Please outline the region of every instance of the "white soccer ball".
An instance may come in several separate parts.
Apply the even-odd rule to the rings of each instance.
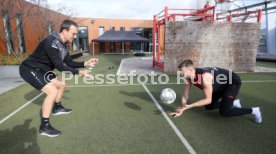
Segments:
[[[176,94],[174,90],[170,88],[167,88],[163,89],[160,95],[160,98],[163,103],[167,104],[171,104],[175,101],[176,97]]]

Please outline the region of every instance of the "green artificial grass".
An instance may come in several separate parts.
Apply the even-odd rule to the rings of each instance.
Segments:
[[[81,80],[77,86],[74,80],[67,81],[68,86],[63,97],[62,101],[65,107],[73,108],[73,112],[67,115],[51,116],[51,124],[56,128],[62,130],[62,135],[58,137],[52,138],[38,135],[38,128],[40,124],[40,109],[45,95],[41,96],[16,114],[0,125],[0,153],[96,153],[116,153],[120,154],[127,153],[149,153],[153,154],[166,153],[188,153],[186,148],[157,108],[147,93],[141,85],[117,85],[90,85],[83,87],[81,86],[86,84]],[[243,81],[239,96],[242,106],[246,107],[261,106],[263,114],[263,123],[259,125],[253,123],[251,115],[247,115],[238,117],[226,118],[220,116],[217,110],[211,111],[206,111],[203,107],[193,109],[186,111],[180,118],[170,118],[197,153],[275,153],[276,133],[276,124],[275,115],[276,105],[275,101],[276,73],[242,73],[240,75]],[[36,96],[40,93],[27,84],[22,85],[22,86],[0,95],[0,120]],[[112,55],[96,55],[100,62],[92,71],[93,73],[110,74],[116,74],[121,59],[130,57],[132,56]],[[173,111],[180,104],[180,100],[183,90],[182,84],[147,84],[148,89],[159,102],[159,95],[161,90],[168,87],[174,89],[177,95],[176,102],[170,105],[160,104],[166,112]],[[190,96],[190,101],[195,101],[201,98],[203,95],[201,91],[193,87]],[[170,75],[169,82],[176,83],[177,80],[176,75]],[[82,58],[87,60],[93,56]],[[113,66],[113,70],[107,68]]]
[[[276,68],[276,62],[269,62],[257,61],[256,63],[256,67],[257,66],[265,67]]]

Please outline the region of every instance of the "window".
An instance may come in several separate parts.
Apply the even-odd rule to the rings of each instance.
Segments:
[[[78,39],[79,49],[84,52],[87,52],[88,50],[88,27],[86,26],[81,26],[79,27],[78,28]]]
[[[120,27],[120,31],[125,31],[125,27]]]
[[[78,37],[81,38],[87,38],[88,36],[88,27],[86,26],[79,26],[78,29]]]
[[[8,50],[8,54],[12,54],[13,52],[13,42],[11,38],[11,29],[9,17],[8,13],[4,11],[3,14],[3,19],[4,27],[6,42],[7,48]]]
[[[144,43],[144,50],[147,51],[152,51],[151,47],[152,41],[152,28],[144,28],[144,38],[150,39],[149,40],[149,42]]]
[[[109,31],[115,31],[115,27],[110,27]]]
[[[48,34],[52,33],[53,29],[53,25],[52,22],[49,21],[47,24],[47,28]]]
[[[144,50],[144,43],[140,42],[131,42],[130,45],[130,49],[134,51],[139,51]],[[144,37],[144,28],[134,27],[133,27],[129,29],[131,30],[129,31],[132,31],[136,33],[136,34],[142,36],[140,37]]]
[[[99,35],[100,37],[103,33],[104,35],[105,29],[104,31],[104,27],[99,27]]]
[[[142,37],[149,39],[149,42],[139,43],[131,43],[131,47],[130,45],[131,50],[140,50],[149,51],[150,45],[152,41],[152,28],[143,28],[137,27],[133,27],[129,29],[131,30],[129,31],[134,31],[136,34],[141,36]]]
[[[110,52],[113,53],[114,53],[116,49],[115,48],[115,42],[111,42],[110,45]]]
[[[100,52],[103,53],[105,52],[105,43],[104,42],[100,42]]]
[[[120,50],[121,52],[125,52],[126,46],[125,47],[125,42],[120,42]]]
[[[141,36],[144,37],[144,28],[134,27],[129,29],[131,30],[129,31],[134,31],[136,34]]]
[[[16,17],[16,22],[18,34],[19,42],[19,47],[20,53],[26,52],[25,51],[25,42],[23,28],[22,16],[21,14],[17,14]]]

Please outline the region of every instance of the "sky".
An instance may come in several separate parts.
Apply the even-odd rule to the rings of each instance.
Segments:
[[[153,15],[158,13],[163,10],[167,6],[170,8],[202,8],[206,0],[48,0],[48,3],[53,10],[57,9],[63,6],[72,10],[74,16],[80,17],[97,18],[106,18],[127,19],[146,19],[153,20]],[[237,0],[235,3],[241,6],[244,5],[248,5],[259,2],[261,2],[264,0]],[[210,4],[214,4],[214,0],[210,0]]]

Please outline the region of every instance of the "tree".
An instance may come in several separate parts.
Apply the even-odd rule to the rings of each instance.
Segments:
[[[25,31],[27,26],[35,34],[33,39],[39,42],[47,36],[52,30],[57,30],[61,22],[66,18],[70,18],[72,19],[75,14],[69,7],[61,6],[57,9],[52,9],[47,0],[26,0],[28,1],[20,0],[0,0],[0,14],[3,18],[5,28],[3,32],[0,32],[0,37],[5,38],[7,46],[8,54],[12,55],[17,56],[25,52],[26,52],[25,43],[24,31]]]

